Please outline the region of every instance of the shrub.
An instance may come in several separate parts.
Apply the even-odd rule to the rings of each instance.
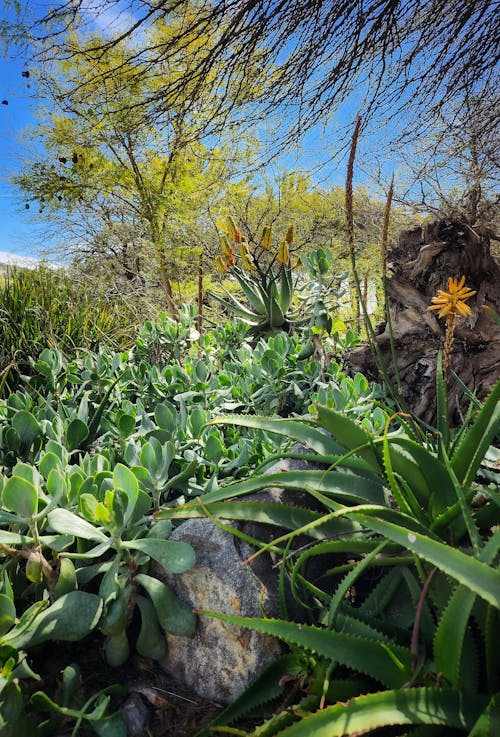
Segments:
[[[133,330],[132,312],[124,305],[109,302],[104,291],[96,294],[70,280],[63,270],[54,270],[42,265],[35,270],[21,269],[10,270],[0,288],[0,375],[12,389],[17,383],[21,373],[29,369],[29,357],[36,357],[46,347],[56,347],[70,357],[80,348],[94,349],[101,345],[108,345],[114,348],[119,348],[130,343]]]

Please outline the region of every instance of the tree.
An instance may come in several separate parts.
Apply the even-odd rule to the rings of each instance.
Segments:
[[[405,168],[398,177],[398,194],[396,199],[411,205],[421,212],[430,212],[439,217],[465,218],[469,224],[493,222],[498,214],[499,198],[498,192],[500,157],[500,142],[496,125],[500,99],[495,90],[487,88],[476,94],[466,94],[464,98],[447,107],[442,113],[432,133],[415,142],[409,151],[401,150],[400,155],[405,164]]]
[[[97,0],[90,14],[82,0],[69,3],[59,0],[43,18],[31,19],[29,40],[37,45],[41,56],[75,58],[81,51],[63,31],[71,24],[93,23],[99,11],[115,15],[117,32],[94,47],[105,54],[127,39],[172,17],[181,19],[175,32],[154,46],[145,44],[133,57],[159,65],[171,59],[180,45],[199,39],[197,58],[178,75],[159,82],[155,95],[156,110],[163,111],[175,99],[182,99],[186,83],[197,94],[208,87],[220,102],[229,88],[247,84],[250,69],[254,75],[252,102],[259,102],[268,110],[280,109],[284,122],[292,122],[291,135],[299,136],[309,127],[333,113],[354,91],[362,92],[364,122],[376,114],[380,120],[388,115],[399,122],[403,111],[406,115],[406,131],[419,136],[426,125],[431,125],[451,101],[462,98],[465,91],[477,90],[498,79],[496,68],[500,18],[494,0],[257,0],[199,1],[195,6],[187,0],[133,0],[124,14],[117,0]],[[207,39],[207,28],[214,31]]]
[[[148,101],[154,98],[160,80],[182,74],[196,55],[196,44],[186,46],[170,59],[150,69],[143,55],[139,61],[130,58],[131,49],[119,43],[105,57],[93,50],[103,40],[98,38],[80,39],[71,34],[72,44],[80,50],[72,59],[61,62],[56,74],[42,74],[42,88],[57,107],[56,111],[48,113],[34,134],[47,151],[45,159],[29,164],[15,180],[26,196],[38,199],[48,215],[63,211],[70,221],[82,223],[91,214],[98,218],[92,241],[94,246],[109,236],[122,246],[122,266],[130,271],[132,260],[123,249],[132,231],[151,242],[158,276],[162,285],[168,310],[175,317],[177,310],[172,284],[178,264],[179,232],[188,221],[197,217],[212,193],[220,188],[231,172],[230,155],[234,158],[235,152],[223,147],[208,146],[201,141],[198,134],[200,121],[212,118],[212,113],[201,93],[196,94],[187,85],[183,99],[179,98],[160,114],[153,114]],[[173,32],[171,27],[157,24],[147,37],[149,43],[161,43]],[[88,80],[84,88],[78,87],[81,79]]]

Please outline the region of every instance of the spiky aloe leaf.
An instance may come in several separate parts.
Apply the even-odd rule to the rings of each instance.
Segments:
[[[370,513],[355,512],[353,517],[374,531],[399,544],[431,563],[483,598],[494,606],[500,609],[500,570],[493,568],[479,560],[417,531],[409,531],[406,526],[400,525],[376,517],[377,510],[365,510]],[[346,509],[345,513],[349,514],[350,510]]]
[[[316,712],[280,732],[278,737],[345,737],[364,734],[376,729],[393,725],[422,724],[438,724],[451,728],[470,729],[487,704],[487,698],[482,695],[464,699],[458,691],[433,688],[415,688],[385,691],[356,697],[345,703],[340,703]]]
[[[220,714],[206,727],[197,733],[196,737],[209,737],[213,732],[213,727],[227,725],[235,721],[257,707],[267,703],[280,695],[283,690],[280,680],[285,676],[299,676],[303,671],[303,665],[299,656],[294,654],[288,654],[279,658],[268,666],[252,684],[226,709]]]
[[[322,519],[322,514],[306,509],[280,503],[266,502],[250,502],[237,500],[237,502],[216,502],[204,503],[203,508],[198,502],[172,508],[163,508],[155,516],[159,519],[180,519],[203,518],[209,514],[218,518],[225,519],[240,520],[272,525],[291,530],[300,529]],[[322,525],[312,528],[307,532],[311,537],[319,539],[352,533],[357,533],[362,529],[359,524],[346,519],[327,521]]]
[[[381,464],[380,461],[381,453],[374,448],[372,436],[357,424],[342,414],[328,407],[321,405],[317,405],[318,419],[320,426],[327,430],[340,444],[349,450],[356,450],[357,454],[366,460],[375,472],[379,472]]]
[[[271,327],[282,327],[285,322],[285,316],[282,310],[277,298],[275,296],[271,296],[270,303],[269,320]]]
[[[447,448],[449,443],[448,403],[447,398],[447,390],[446,383],[444,379],[442,363],[442,351],[440,350],[437,357],[436,374],[436,406],[437,428],[441,436],[445,448]]]
[[[331,600],[328,616],[328,626],[333,627],[338,610],[349,590],[354,584],[357,579],[365,570],[375,558],[385,547],[387,543],[384,541],[367,554],[356,566],[355,568],[348,573],[338,586]]]
[[[402,568],[398,566],[388,571],[373,587],[363,603],[363,612],[369,615],[373,615],[382,616],[386,608],[390,604],[403,576]]]
[[[376,479],[372,480],[349,472],[335,471],[298,470],[252,477],[243,481],[234,483],[203,496],[203,500],[212,502],[243,495],[274,486],[300,491],[311,489],[343,503],[358,503],[362,501],[375,504],[383,504],[385,500],[383,488],[380,482]]]
[[[227,305],[227,299],[230,299],[231,303],[231,310],[244,321],[251,325],[259,325],[264,320],[261,316],[251,311],[245,307],[231,294],[226,290],[226,295],[225,299],[213,292],[210,292],[210,296],[223,305]]]
[[[460,686],[460,665],[466,628],[476,596],[474,592],[460,585],[455,591],[439,623],[434,640],[434,654],[436,670],[442,673],[456,689]]]
[[[424,521],[422,507],[412,488],[415,484],[414,477],[420,472],[418,468],[411,468],[412,473],[407,473],[403,476],[398,477],[394,472],[393,463],[394,448],[390,448],[388,437],[388,429],[389,423],[387,423],[385,429],[383,437],[383,461],[386,477],[393,497],[397,505],[401,511],[408,514],[413,514],[420,522]],[[407,478],[412,478],[413,484],[408,483]],[[427,501],[428,495],[428,490],[426,489],[425,496]]]
[[[453,453],[451,460],[452,467],[460,483],[465,487],[469,486],[472,482],[488,448],[500,427],[500,381],[498,381],[484,403],[473,424]]]
[[[480,715],[469,733],[469,737],[491,737],[494,735],[500,734],[500,694],[496,693],[491,698],[485,710]]]
[[[293,296],[293,292],[292,271],[290,266],[283,264],[280,275],[280,288],[278,297],[281,308],[285,316],[291,304]]]
[[[255,311],[261,316],[264,317],[268,316],[266,305],[260,294],[258,289],[235,268],[232,273]]]
[[[226,424],[247,427],[286,436],[307,446],[321,455],[334,455],[341,458],[345,453],[345,448],[331,438],[307,422],[295,420],[275,419],[257,416],[233,415],[212,418],[209,424]]]
[[[277,637],[290,644],[299,646],[342,664],[359,672],[370,676],[388,687],[400,687],[411,678],[410,654],[408,649],[394,644],[388,645],[383,642],[287,621],[234,616],[210,611],[200,610],[198,614],[210,616],[235,625],[262,632]]]
[[[443,673],[453,686],[458,688],[460,684],[460,667],[464,640],[467,628],[476,597],[476,593],[460,585],[453,593],[444,611],[437,628],[434,639],[434,656],[437,670]],[[496,556],[500,542],[500,531],[497,530],[480,553],[480,561],[491,565]]]
[[[429,451],[419,443],[406,438],[389,438],[389,450],[394,471],[398,472],[410,486],[418,501],[424,506],[431,499],[433,508],[440,509],[456,501],[453,483],[444,465]]]

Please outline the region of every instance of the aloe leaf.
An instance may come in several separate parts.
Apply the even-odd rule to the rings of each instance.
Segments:
[[[318,419],[320,425],[325,429],[343,446],[349,450],[356,450],[358,454],[367,461],[375,472],[380,472],[380,458],[372,443],[372,436],[357,424],[344,415],[328,407],[321,405],[317,405]]]
[[[476,596],[474,592],[460,585],[455,591],[440,620],[434,639],[434,655],[436,670],[443,673],[453,687],[458,688],[460,684],[460,665],[465,634],[470,615]]]
[[[244,716],[252,710],[278,697],[282,692],[284,687],[280,685],[281,678],[288,675],[299,676],[303,671],[303,667],[298,656],[293,654],[288,654],[279,658],[269,665],[246,690],[206,727],[196,734],[196,737],[208,737],[214,732],[213,728],[217,726],[228,725]]]
[[[399,566],[387,572],[372,588],[363,603],[363,612],[370,616],[375,615],[379,617],[384,616],[384,611],[393,599],[395,593],[402,579],[403,575],[402,567]]]
[[[83,449],[92,443],[96,438],[100,422],[110,395],[115,387],[123,378],[125,372],[121,372],[112,383],[106,392],[103,398],[96,409],[88,425],[88,436],[84,442]]]
[[[300,491],[311,489],[346,504],[350,502],[354,504],[362,502],[373,504],[384,504],[385,500],[384,492],[381,482],[376,478],[370,479],[350,473],[341,471],[335,471],[297,470],[252,477],[243,481],[234,483],[202,496],[204,502],[208,501],[212,502],[235,497],[254,492],[263,489],[277,486],[283,488]]]
[[[222,424],[242,426],[283,435],[301,443],[320,454],[343,456],[346,450],[330,437],[311,425],[299,421],[280,419],[273,419],[257,416],[233,415],[213,418],[208,424]]]
[[[249,521],[281,527],[292,530],[302,528],[321,519],[324,515],[303,508],[272,502],[251,502],[238,500],[237,502],[206,502],[203,507],[197,503],[170,508],[164,508],[155,514],[157,519],[182,519],[203,518],[207,516],[204,508],[212,515],[219,518]],[[319,527],[311,529],[305,533],[316,539],[321,539],[338,535],[344,535],[361,531],[361,525],[351,520],[341,518],[331,521],[327,521]]]
[[[265,317],[268,313],[264,302],[258,292],[247,279],[235,269],[233,271],[233,276],[238,282],[245,295],[257,313]]]
[[[411,678],[410,650],[397,645],[388,646],[382,642],[350,635],[325,629],[273,619],[248,618],[201,610],[198,614],[210,616],[237,626],[244,627],[277,637],[290,644],[299,646],[331,659],[357,671],[368,675],[389,687],[399,687]]]
[[[481,537],[473,517],[471,509],[465,497],[464,490],[456,477],[456,476],[447,457],[445,449],[443,449],[443,455],[451,479],[454,485],[455,490],[460,506],[462,513],[462,518],[465,524],[475,555],[478,556],[482,545]]]
[[[214,297],[221,305],[227,306],[227,299],[230,299],[231,303],[231,310],[239,317],[250,324],[255,325],[259,325],[263,320],[262,316],[250,311],[246,308],[231,294],[226,290],[227,297],[223,298],[212,292],[210,292],[210,296]]]
[[[417,531],[411,531],[391,522],[362,513],[356,512],[354,518],[363,523],[369,528],[406,548],[451,576],[497,608],[500,608],[500,571],[492,568],[481,561],[469,556],[457,549],[452,548]],[[347,508],[344,513],[350,513]]]
[[[476,722],[469,733],[468,737],[492,737],[500,733],[500,694],[496,692],[491,698],[485,710],[480,715]]]
[[[424,687],[418,688],[391,690],[359,696],[324,709],[303,718],[298,722],[280,732],[278,737],[345,737],[364,734],[376,729],[394,725],[419,724],[437,724],[452,728],[470,729],[478,715],[486,707],[487,699],[481,695],[464,699],[459,691]]]
[[[375,558],[385,547],[388,542],[384,541],[367,554],[345,578],[341,581],[332,597],[328,614],[328,627],[333,627],[338,610],[349,590],[354,584],[357,579],[366,569]]]
[[[353,554],[370,554],[377,545],[378,540],[374,539],[370,540],[366,540],[353,536],[350,539],[345,537],[338,540],[329,540],[321,542],[310,547],[297,558],[296,562],[291,571],[290,585],[294,594],[297,590],[297,582],[303,568],[311,558],[320,555],[329,555],[337,553],[345,554],[349,553]],[[325,576],[337,575],[341,572],[349,571],[349,569],[356,567],[357,563],[348,563],[324,571]],[[372,563],[376,562],[381,565],[392,565],[395,559],[392,555],[391,558],[383,558],[376,561],[369,561]],[[388,542],[385,542],[386,551],[391,553],[400,552],[400,547]],[[398,565],[401,561],[400,557],[396,559]],[[365,608],[365,602],[362,607]]]
[[[409,483],[420,504],[427,506],[430,498],[438,502],[440,508],[452,503],[456,500],[453,484],[445,467],[434,455],[419,443],[409,439],[397,437],[390,439],[390,446],[391,460],[395,471]]]
[[[438,353],[436,369],[436,405],[437,427],[442,439],[445,448],[447,448],[449,443],[448,403],[447,396],[447,389],[443,374],[442,359],[442,352],[441,349]]]
[[[388,422],[384,430],[383,442],[383,460],[385,471],[394,500],[401,511],[408,514],[416,513],[417,518],[421,517],[420,512],[416,510],[413,503],[414,495],[407,499],[401,489],[393,470],[391,456],[387,434],[388,430]]]
[[[487,679],[487,686],[490,693],[499,689],[500,685],[500,675],[498,672],[498,661],[497,646],[498,626],[500,622],[499,611],[488,605],[486,612],[484,631],[485,655],[485,668]]]
[[[292,269],[283,264],[280,277],[280,285],[279,296],[280,306],[285,316],[292,302],[293,294]]]
[[[451,464],[459,482],[465,487],[469,486],[473,480],[488,448],[499,429],[500,423],[500,382],[499,380],[485,401],[474,422],[456,449],[451,460]]]
[[[457,689],[460,685],[460,666],[464,640],[468,623],[477,595],[469,589],[459,586],[453,593],[447,606],[443,613],[435,633],[434,642],[434,656],[437,670],[442,672]],[[480,560],[485,563],[491,565],[496,557],[500,543],[500,530],[497,530],[480,552]]]
[[[273,296],[270,300],[270,307],[269,320],[272,327],[282,327],[285,321],[285,317],[277,299]]]

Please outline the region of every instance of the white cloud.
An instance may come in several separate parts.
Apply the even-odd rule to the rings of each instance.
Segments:
[[[0,265],[19,266],[27,268],[36,268],[40,262],[38,258],[23,256],[10,252],[4,251],[0,251]]]

